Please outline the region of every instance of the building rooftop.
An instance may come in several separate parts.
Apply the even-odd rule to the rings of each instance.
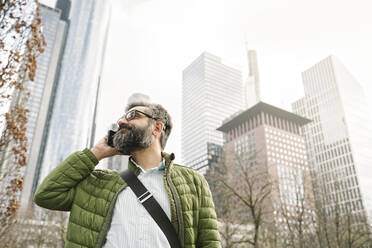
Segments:
[[[219,131],[226,132],[238,126],[242,123],[262,112],[267,113],[280,118],[285,119],[291,122],[301,125],[301,126],[311,122],[311,120],[290,112],[260,101],[255,105],[245,111],[241,111],[238,115],[235,114],[231,117],[223,122],[222,126],[216,129]]]

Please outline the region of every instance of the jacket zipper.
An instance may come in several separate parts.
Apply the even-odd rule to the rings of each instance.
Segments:
[[[97,238],[96,248],[101,248],[103,245],[104,239],[106,238],[109,227],[108,225],[110,224],[108,220],[112,220],[112,216],[116,201],[118,196],[120,192],[126,188],[127,184],[125,182],[115,195],[113,199],[110,204],[108,212],[103,224],[103,226],[99,235],[98,240]]]
[[[178,235],[180,240],[181,246],[182,247],[184,247],[184,229],[181,203],[180,202],[179,196],[175,187],[172,181],[169,177],[169,171],[167,171],[167,173],[166,178],[172,194],[173,194],[173,198],[175,201],[177,218],[178,218],[179,231]]]

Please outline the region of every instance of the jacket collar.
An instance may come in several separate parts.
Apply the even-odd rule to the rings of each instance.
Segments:
[[[170,154],[163,152],[161,154],[165,161],[165,173],[169,173],[168,172],[173,166],[173,161],[175,158],[174,152]],[[128,163],[128,167],[134,174],[138,176],[140,173],[141,171],[129,158]]]

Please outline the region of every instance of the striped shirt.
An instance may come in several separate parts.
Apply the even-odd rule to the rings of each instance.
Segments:
[[[127,186],[123,191],[119,193],[115,206],[114,212],[110,228],[107,235],[107,240],[103,248],[122,248],[126,247],[147,248],[170,248],[169,242],[164,234],[152,217],[138,200],[133,191]],[[138,176],[138,178],[152,194],[167,215],[170,220],[171,218],[170,202],[163,182],[163,177],[165,165],[165,159],[156,167],[146,171],[131,158],[130,157],[132,163],[142,170]]]

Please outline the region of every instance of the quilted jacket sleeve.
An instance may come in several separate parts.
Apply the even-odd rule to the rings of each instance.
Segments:
[[[214,205],[211,192],[208,184],[204,176],[200,175],[201,184],[201,188],[200,192],[201,192],[200,198],[201,204],[200,203],[199,220],[198,231],[197,246],[195,247],[202,248],[220,248],[221,246],[220,235],[219,235],[217,219]]]
[[[36,191],[34,198],[35,203],[40,206],[48,209],[55,210],[70,211],[75,192],[75,187],[90,174],[98,163],[98,161],[94,154],[88,149],[85,150],[73,153],[52,171],[43,181]]]

